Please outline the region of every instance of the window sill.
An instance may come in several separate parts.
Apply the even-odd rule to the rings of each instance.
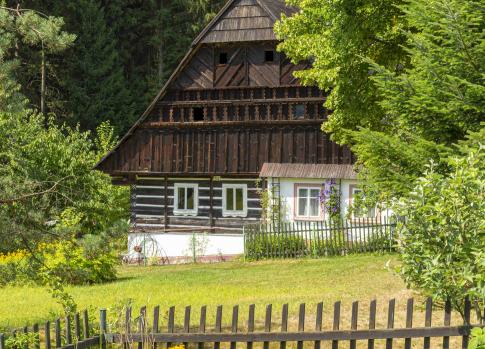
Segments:
[[[235,212],[223,212],[222,216],[226,218],[246,218],[247,216],[247,212],[243,212],[239,213]]]
[[[197,211],[175,211],[172,213],[176,216],[197,216]]]

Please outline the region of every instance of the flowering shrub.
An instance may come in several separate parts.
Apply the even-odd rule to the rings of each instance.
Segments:
[[[340,200],[340,191],[335,179],[326,180],[323,184],[323,188],[320,194],[320,202],[325,211],[328,215],[328,216],[331,221],[335,221],[340,220],[341,213]]]
[[[105,282],[114,280],[116,277],[116,269],[117,259],[115,254],[107,251],[98,250],[96,253],[92,253],[89,249],[75,242],[67,241],[51,244],[41,243],[33,254],[23,250],[20,250],[6,254],[0,254],[0,285],[33,283],[42,284],[52,277],[56,278],[61,282],[73,284],[85,284]]]

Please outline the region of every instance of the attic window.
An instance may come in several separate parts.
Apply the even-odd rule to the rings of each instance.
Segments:
[[[274,62],[274,51],[272,50],[269,50],[265,51],[265,62]]]
[[[194,107],[193,110],[193,121],[195,122],[199,122],[204,121],[204,109],[201,107]]]
[[[305,115],[305,108],[304,104],[298,104],[294,106],[294,117],[297,119],[303,119]]]
[[[224,65],[228,63],[228,54],[226,52],[222,52],[220,53],[219,54],[219,64]]]

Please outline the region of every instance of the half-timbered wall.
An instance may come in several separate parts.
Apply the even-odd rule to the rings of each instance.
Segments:
[[[258,221],[261,215],[261,207],[255,179],[240,179],[222,178],[218,180],[212,180],[208,178],[175,178],[139,177],[131,188],[131,223],[136,231],[148,231],[169,229],[174,230],[188,228],[203,231],[210,228],[217,230],[240,230],[245,223],[252,221]],[[231,184],[247,184],[247,217],[223,217],[222,204],[222,187],[224,183]],[[174,211],[174,187],[178,183],[198,184],[197,215],[177,215]]]

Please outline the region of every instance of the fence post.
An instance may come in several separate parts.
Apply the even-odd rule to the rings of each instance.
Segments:
[[[102,349],[106,349],[106,338],[107,326],[106,309],[102,308],[104,309],[100,309],[100,335],[101,347]]]
[[[6,349],[5,342],[5,337],[3,333],[0,333],[0,349]]]

